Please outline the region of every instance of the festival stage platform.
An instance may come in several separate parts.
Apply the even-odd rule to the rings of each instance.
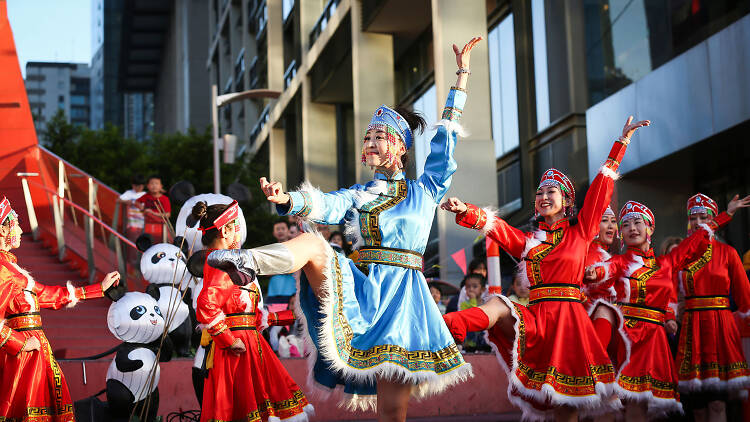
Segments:
[[[470,380],[451,389],[438,396],[421,401],[414,401],[410,404],[408,417],[420,420],[465,420],[456,417],[462,416],[472,420],[518,420],[521,413],[509,403],[507,396],[507,378],[498,364],[494,355],[488,354],[470,354],[465,356],[466,360],[472,364],[475,376]],[[159,383],[160,399],[159,414],[166,416],[170,413],[200,408],[194,393],[191,378],[192,359],[176,359],[161,365],[161,378]],[[108,357],[95,361],[81,361],[77,360],[60,362],[74,400],[79,400],[90,396],[104,389],[106,372],[112,358]],[[301,386],[316,409],[315,421],[365,421],[377,419],[375,413],[352,413],[338,407],[335,401],[327,401],[316,397],[306,385],[307,367],[304,359],[282,359],[283,364],[297,383]],[[103,402],[107,398],[103,395],[99,397]]]

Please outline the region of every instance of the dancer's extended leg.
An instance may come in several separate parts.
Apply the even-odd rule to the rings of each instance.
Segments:
[[[377,379],[377,410],[379,422],[401,422],[406,420],[407,411],[412,385],[400,383],[382,379]]]
[[[498,324],[500,325],[502,334],[508,339],[511,340],[515,334],[514,329],[515,321],[510,309],[504,301],[496,297],[492,297],[489,301],[478,307],[466,309],[462,311],[454,312],[444,315],[446,323],[453,336],[459,343],[464,340],[468,332],[480,331],[488,329]]]

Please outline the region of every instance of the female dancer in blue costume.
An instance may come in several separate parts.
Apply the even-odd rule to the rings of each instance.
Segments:
[[[474,38],[460,50],[453,44],[458,67],[456,86],[451,89],[425,164],[423,175],[416,180],[404,179],[403,158],[413,142],[413,131],[424,125],[424,119],[404,109],[401,114],[383,105],[376,110],[364,138],[362,162],[375,170],[374,181],[329,193],[323,193],[306,183],[296,192],[284,192],[280,183],[269,183],[262,177],[261,186],[269,201],[276,204],[280,214],[300,216],[316,223],[337,224],[344,222],[365,243],[359,250],[359,265],[367,264],[366,275],[342,254],[334,252],[321,237],[307,233],[287,242],[253,249],[216,251],[209,256],[208,264],[226,270],[233,278],[263,274],[289,273],[303,268],[305,276],[300,284],[299,299],[309,333],[317,351],[312,374],[315,383],[330,390],[342,385],[350,407],[369,408],[376,407],[381,421],[404,421],[410,394],[419,397],[438,393],[472,375],[471,368],[463,359],[432,298],[422,273],[422,257],[436,208],[447,191],[457,166],[453,156],[460,128],[458,123],[465,100],[471,50],[482,38]]]

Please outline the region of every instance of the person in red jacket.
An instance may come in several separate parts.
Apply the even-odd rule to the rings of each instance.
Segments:
[[[287,372],[260,332],[270,325],[284,326],[293,323],[295,318],[291,309],[270,314],[263,309],[261,291],[254,277],[244,276],[236,271],[230,274],[203,263],[204,286],[197,300],[196,317],[210,335],[213,343],[209,351],[206,369],[210,369],[204,387],[201,421],[306,421],[313,408],[301,390]],[[220,249],[236,249],[240,247],[240,235],[238,222],[239,206],[235,201],[228,205],[219,204],[209,206],[204,202],[197,202],[192,212],[194,218],[200,222],[202,241],[209,251]]]
[[[655,228],[655,216],[648,207],[635,201],[628,201],[621,209],[619,217],[623,240],[628,249],[624,254],[615,256],[600,265],[589,267],[586,272],[586,280],[598,282],[608,279],[613,280],[626,335],[618,345],[618,360],[624,362],[622,371],[618,375],[616,388],[618,395],[626,404],[626,421],[636,421],[662,417],[669,413],[682,413],[682,408],[677,390],[677,376],[666,333],[674,334],[677,330],[676,318],[677,296],[673,281],[673,271],[702,255],[708,246],[714,229],[725,224],[731,219],[727,214],[723,214],[713,222],[712,228],[705,224],[668,254],[656,258],[650,242]]]
[[[145,219],[144,233],[149,234],[156,243],[161,242],[166,242],[170,239],[166,229],[165,223],[169,218],[171,214],[171,204],[169,198],[164,193],[162,182],[160,177],[156,176],[150,176],[147,180],[147,193],[139,197],[136,201],[137,205],[143,210]]]
[[[739,315],[746,318],[750,313],[750,283],[736,250],[714,238],[704,253],[699,257],[679,267],[678,280],[679,286],[685,297],[685,311],[682,316],[682,326],[676,360],[680,391],[684,394],[689,394],[696,421],[726,421],[726,411],[725,402],[730,394],[735,395],[739,392],[747,394],[745,389],[750,386],[750,373],[744,353],[738,327],[730,308],[730,294],[737,306]],[[688,233],[695,231],[701,224],[713,222],[718,214],[718,206],[709,196],[698,193],[687,201]],[[747,206],[750,196],[740,200],[735,196],[728,211],[730,215],[734,213],[732,203],[739,201],[739,206]]]
[[[118,283],[120,276],[117,272],[108,273],[101,283],[75,288],[68,282],[67,286],[45,286],[37,282],[28,272],[18,265],[17,258],[10,250],[20,247],[22,231],[18,222],[18,218],[7,198],[0,200],[0,321],[0,400],[0,420],[23,421],[48,420],[58,422],[74,421],[73,405],[63,373],[53,355],[51,347],[42,329],[40,309],[56,309],[75,306],[79,300],[103,297],[103,291]]]
[[[522,409],[524,418],[545,418],[553,416],[558,420],[577,420],[578,416],[599,413],[619,404],[617,400],[612,401],[616,373],[610,360],[601,344],[581,301],[581,286],[585,260],[589,246],[599,232],[601,218],[610,201],[617,170],[632,135],[638,128],[650,125],[649,121],[632,122],[631,115],[609,154],[608,158],[589,188],[581,211],[575,214],[575,191],[572,182],[560,171],[552,169],[545,172],[536,193],[535,208],[539,228],[534,232],[524,233],[488,211],[451,197],[441,207],[457,214],[456,221],[463,226],[481,230],[511,255],[522,259],[520,266],[522,277],[530,289],[529,307],[513,303],[503,296],[496,296],[482,306],[448,314],[443,317],[455,339],[460,342],[468,331],[488,330],[488,338],[509,374],[509,399]]]

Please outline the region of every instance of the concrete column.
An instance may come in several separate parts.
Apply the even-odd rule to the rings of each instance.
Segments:
[[[353,91],[354,133],[355,139],[362,139],[373,114],[378,107],[383,104],[391,106],[395,105],[395,92],[393,39],[392,35],[361,32],[362,10],[362,0],[352,0],[351,7],[352,39],[352,69]],[[361,183],[368,181],[372,178],[371,170],[358,164],[355,168],[356,180]],[[352,159],[359,164],[361,155],[361,143],[357,143],[357,148],[354,148]]]
[[[462,126],[470,133],[468,138],[460,138],[454,155],[459,165],[447,197],[455,196],[478,205],[497,205],[497,185],[496,164],[491,126],[489,71],[487,43],[487,21],[485,0],[469,0],[458,2],[451,0],[432,0],[432,18],[435,78],[439,116],[451,85],[455,85],[457,64],[451,44],[461,47],[474,36],[481,36],[485,39],[472,50],[471,61],[471,75],[467,84],[468,98],[461,121]],[[446,280],[460,280],[462,272],[449,255],[462,248],[470,247],[477,235],[476,231],[467,230],[456,225],[452,214],[438,210],[436,217],[439,229],[441,277]]]
[[[317,187],[324,191],[330,191],[338,189],[337,183],[336,124],[336,114],[334,105],[313,102],[309,78],[301,85],[302,93],[301,99],[302,117],[302,133],[304,170],[303,170],[304,178]]]
[[[283,91],[284,87],[283,76],[284,72],[283,59],[283,31],[282,4],[281,0],[270,0],[266,2],[267,12],[267,71],[268,89]],[[294,187],[287,187],[287,164],[286,143],[284,129],[271,128],[269,132],[269,179],[281,183],[287,190]]]

